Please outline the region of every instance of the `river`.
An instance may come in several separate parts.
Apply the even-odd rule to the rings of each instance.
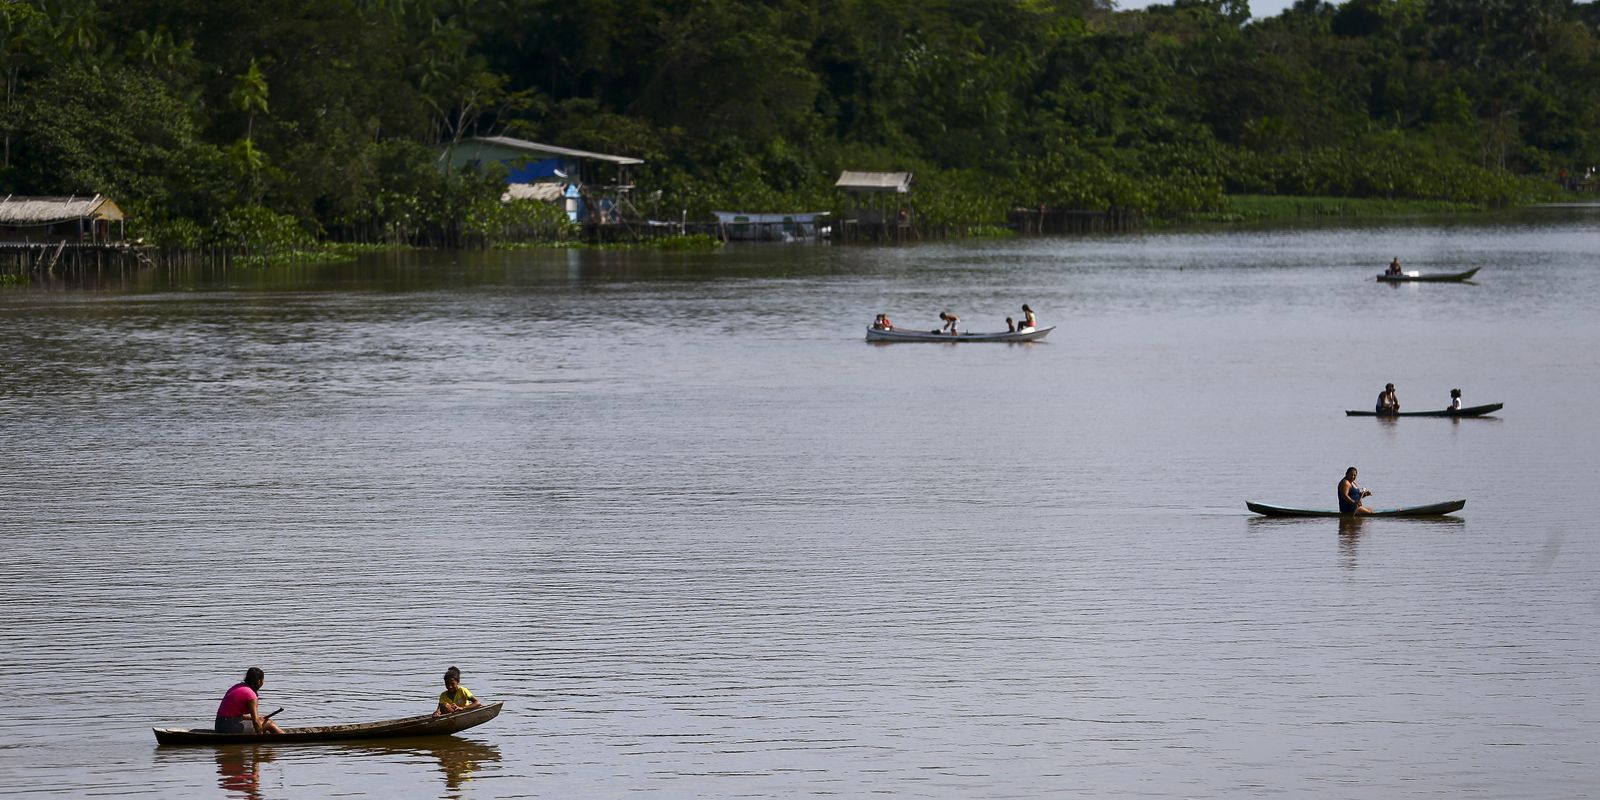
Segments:
[[[1585,797],[1600,787],[1600,542],[1585,509],[1600,469],[1600,209],[1546,209],[1480,217],[861,247],[745,244],[710,253],[539,251],[381,255],[338,266],[119,274],[0,288],[5,369],[0,374],[0,795],[35,797],[783,797],[880,793],[901,797]],[[368,721],[430,712],[447,665],[480,697],[506,702],[499,719],[453,738],[355,746],[157,748],[151,726],[207,726],[220,695],[253,664],[267,670],[262,702],[286,726]],[[1331,508],[1337,481],[1354,464],[1378,508],[1466,497],[1466,509],[1449,520],[1273,521],[1248,515],[1245,500]],[[874,314],[930,330],[947,308],[973,330],[997,330],[1027,302],[1056,330],[1039,344],[865,344]],[[1450,388],[1505,409],[1488,419],[1358,419],[1388,381],[1407,410],[1444,407]],[[1482,269],[1475,284],[1378,285],[1371,279],[1395,256],[1410,270]]]

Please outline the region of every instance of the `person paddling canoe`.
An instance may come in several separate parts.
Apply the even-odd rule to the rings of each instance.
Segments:
[[[1342,514],[1372,514],[1372,510],[1363,505],[1363,498],[1370,495],[1370,491],[1360,487],[1356,484],[1357,470],[1354,466],[1348,468],[1343,479],[1339,483],[1337,492],[1339,509]]]
[[[1400,412],[1400,405],[1396,393],[1394,384],[1388,383],[1378,397],[1376,403],[1375,411],[1379,414],[1390,414]]]
[[[225,694],[217,710],[214,730],[219,733],[257,733],[280,734],[281,730],[274,722],[260,714],[258,702],[258,692],[264,684],[264,671],[257,667],[250,667],[245,674],[244,681],[233,686]]]

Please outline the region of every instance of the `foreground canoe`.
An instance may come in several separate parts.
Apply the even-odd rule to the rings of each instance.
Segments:
[[[915,331],[899,328],[886,330],[868,327],[866,337],[868,342],[1024,342],[1042,339],[1056,327],[1048,326],[1026,331],[1014,332],[977,333],[966,332],[956,335],[925,331]]]
[[[1462,499],[1428,505],[1391,509],[1375,509],[1371,515],[1348,514],[1332,510],[1317,510],[1297,509],[1247,501],[1247,508],[1251,511],[1265,516],[1280,517],[1359,517],[1364,518],[1368,516],[1381,517],[1430,517],[1446,515],[1464,508],[1466,500]]]
[[[1384,412],[1353,410],[1346,410],[1347,416],[1366,417],[1477,417],[1486,415],[1502,409],[1504,404],[1500,403],[1495,403],[1466,407],[1457,410],[1443,409],[1444,410],[1401,412]]]
[[[1481,268],[1473,268],[1473,269],[1458,273],[1420,273],[1414,272],[1395,275],[1381,274],[1376,276],[1378,281],[1383,282],[1461,282],[1470,280]]]
[[[159,745],[216,745],[250,743],[298,743],[449,735],[493,720],[499,713],[504,703],[496,702],[476,708],[436,717],[425,715],[378,722],[308,727],[285,727],[282,734],[264,734],[252,733],[226,734],[204,729],[153,728]]]

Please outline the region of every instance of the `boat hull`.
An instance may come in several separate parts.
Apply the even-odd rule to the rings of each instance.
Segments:
[[[497,702],[439,717],[419,716],[378,722],[338,725],[284,728],[281,734],[240,733],[236,734],[219,733],[208,729],[153,728],[158,743],[164,745],[220,745],[254,743],[300,743],[449,735],[480,725],[493,719],[500,713],[503,703]]]
[[[1375,411],[1346,410],[1347,416],[1360,417],[1476,417],[1486,415],[1502,409],[1504,404],[1498,403],[1467,407],[1457,410],[1448,409],[1431,411],[1399,412],[1380,413]]]
[[[1272,517],[1397,517],[1433,517],[1446,515],[1463,509],[1467,500],[1462,499],[1428,505],[1391,509],[1374,510],[1372,514],[1358,514],[1327,510],[1297,509],[1247,501],[1247,508],[1254,513]]]
[[[1023,332],[966,333],[958,335],[924,331],[913,331],[902,329],[881,330],[869,327],[866,333],[866,342],[941,342],[945,343],[966,342],[1027,342],[1042,339],[1055,329],[1054,325]]]
[[[1395,275],[1381,274],[1376,277],[1378,281],[1398,283],[1405,282],[1461,282],[1470,280],[1481,268],[1476,268],[1458,273],[1405,274]]]

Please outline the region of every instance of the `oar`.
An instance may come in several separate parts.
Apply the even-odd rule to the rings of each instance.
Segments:
[[[271,720],[275,716],[285,710],[284,708],[280,707],[280,708],[271,713],[267,715],[262,719],[266,720]]]

